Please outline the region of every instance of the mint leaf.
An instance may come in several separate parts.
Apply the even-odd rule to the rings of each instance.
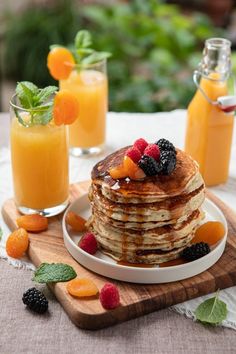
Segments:
[[[28,109],[32,107],[34,107],[34,99],[38,92],[38,87],[32,83],[27,81],[22,81],[24,82],[18,82],[16,89],[16,93],[19,100],[23,108]]]
[[[225,319],[226,319],[228,310],[227,311],[227,306],[223,301],[219,300],[218,295],[218,291],[216,295],[216,296],[207,300],[206,300],[198,306],[195,312],[195,313],[197,320],[201,321],[201,322],[210,324],[214,325],[219,324]]]
[[[42,106],[37,109],[38,110],[31,111],[32,119],[33,123],[36,124],[46,125],[52,120],[53,116],[53,103],[52,103],[47,106]]]
[[[3,234],[3,232],[1,228],[0,229],[0,241],[1,241]]]
[[[38,104],[41,104],[46,102],[49,97],[57,91],[58,91],[58,87],[54,86],[48,86],[43,89],[39,89],[39,93],[37,95],[35,99],[36,99]]]
[[[76,277],[77,275],[73,268],[70,266],[66,264],[60,263],[42,263],[38,269],[34,272],[34,276],[32,280],[35,281],[39,283],[60,282],[65,282],[70,280]]]
[[[76,49],[82,48],[86,48],[90,46],[92,43],[92,38],[90,32],[86,30],[81,30],[76,34],[75,41],[75,45]]]
[[[85,65],[83,64],[87,65],[96,63],[101,61],[111,56],[111,53],[107,52],[93,52],[92,54],[86,57],[82,60],[82,64]]]

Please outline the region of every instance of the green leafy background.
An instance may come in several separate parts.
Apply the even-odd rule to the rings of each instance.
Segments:
[[[53,7],[43,7],[28,9],[16,18],[8,17],[6,35],[5,69],[8,77],[18,80],[26,80],[35,82],[40,87],[55,83],[50,77],[46,67],[46,59],[50,44],[57,43],[63,45],[70,45],[77,31],[84,28],[90,30],[93,36],[93,45],[97,51],[108,51],[112,53],[108,66],[110,110],[116,111],[145,112],[165,111],[177,108],[186,107],[194,92],[195,88],[192,82],[192,71],[196,67],[200,57],[204,40],[209,37],[219,35],[210,23],[207,17],[197,13],[189,17],[182,15],[177,7],[154,0],[145,1],[141,0],[133,0],[129,2],[110,5],[83,5],[74,7],[72,1],[58,0]]]

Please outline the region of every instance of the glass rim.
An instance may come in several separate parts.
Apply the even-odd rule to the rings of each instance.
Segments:
[[[23,107],[18,105],[15,102],[14,104],[14,99],[16,99],[18,97],[16,93],[14,93],[11,97],[9,103],[11,108],[19,110],[23,112],[30,112],[34,111],[35,112],[39,112],[44,111],[45,108],[50,107],[46,105],[38,107],[26,108]],[[55,95],[55,93],[50,96],[50,97],[54,97]]]
[[[229,47],[230,48],[232,43],[231,42],[231,41],[225,38],[219,37],[212,37],[214,38],[210,38],[205,41],[205,44],[208,46],[210,46],[214,48],[227,47]]]

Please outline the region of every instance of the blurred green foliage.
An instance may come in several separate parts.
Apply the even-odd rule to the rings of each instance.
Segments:
[[[69,45],[78,29],[86,28],[91,31],[93,35],[95,49],[100,50],[111,51],[113,55],[108,64],[110,95],[110,109],[115,111],[146,112],[165,111],[175,108],[186,107],[193,94],[195,88],[192,82],[192,71],[197,65],[201,53],[203,41],[207,38],[216,35],[215,31],[206,16],[197,13],[190,17],[182,15],[177,7],[165,4],[161,1],[153,0],[146,1],[138,0],[112,5],[85,5],[74,9],[71,1],[56,1],[54,8],[39,8],[29,9],[16,18],[12,18],[9,22],[6,34],[6,66],[8,75],[18,80],[27,80],[35,82],[38,86],[45,86],[52,82],[46,67],[46,58],[50,44],[57,43]]]

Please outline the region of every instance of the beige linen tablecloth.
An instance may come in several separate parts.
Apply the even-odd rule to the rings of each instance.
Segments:
[[[49,314],[45,316],[35,315],[24,308],[21,299],[23,292],[33,285],[31,281],[32,271],[11,266],[5,260],[0,260],[0,350],[0,354],[30,353],[28,354],[41,353],[49,354],[58,353],[143,353],[236,353],[236,336],[235,331],[220,327],[215,328],[207,327],[188,319],[168,309],[164,310],[109,328],[94,332],[78,329],[69,319],[62,308],[50,292],[46,289],[46,294],[49,300]],[[186,111],[179,111],[152,115],[144,114],[109,114],[108,125],[108,141],[106,153],[122,146],[142,136],[154,141],[162,137],[165,131],[165,137],[171,139],[176,146],[182,147],[183,143]],[[8,142],[8,115],[0,114],[0,204],[5,199],[12,196],[12,189]],[[226,185],[214,188],[214,192],[236,210],[236,146],[234,140],[233,156],[230,179]],[[71,182],[88,179],[92,165],[96,162],[97,158],[86,160],[72,158],[70,162]],[[4,231],[4,237],[1,245],[0,254],[4,253],[4,240],[7,235],[7,229],[0,217],[0,224]],[[25,265],[32,265],[26,260]]]

